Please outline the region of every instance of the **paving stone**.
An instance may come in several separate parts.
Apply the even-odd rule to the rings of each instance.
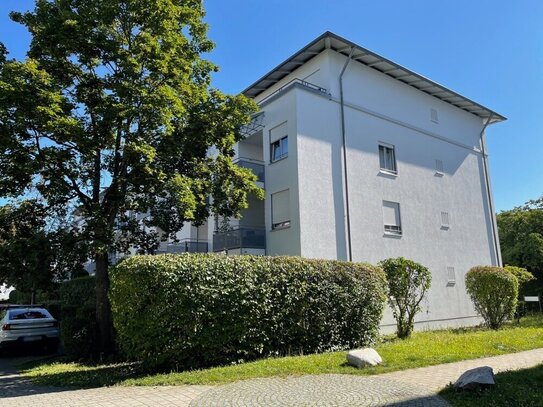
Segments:
[[[352,407],[367,406],[382,406],[389,405],[410,407],[419,406],[438,407],[449,406],[445,401],[433,393],[411,385],[374,376],[360,376],[333,374],[279,378],[253,379],[217,387],[202,394],[189,405],[193,407],[213,407],[218,406],[243,407],[248,406],[263,407],[340,406]]]

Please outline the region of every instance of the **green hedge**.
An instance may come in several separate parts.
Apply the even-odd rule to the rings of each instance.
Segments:
[[[96,330],[95,313],[96,306],[95,287],[95,281],[94,277],[83,277],[67,281],[62,283],[60,289],[61,338],[66,354],[73,358],[89,358],[95,354],[95,334]]]
[[[294,257],[226,256],[207,254],[184,254],[180,255],[136,256],[125,259],[111,271],[111,286],[110,295],[118,345],[129,358],[144,361],[147,365],[180,368],[192,368],[239,361],[274,355],[297,354],[356,347],[371,344],[376,338],[386,299],[387,285],[383,271],[377,267],[366,264],[304,259]]]

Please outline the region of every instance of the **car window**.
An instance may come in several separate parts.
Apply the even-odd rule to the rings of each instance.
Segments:
[[[2,310],[0,310],[0,320],[4,318],[7,312],[8,311]]]
[[[50,318],[50,315],[44,310],[26,310],[14,310],[10,311],[9,318],[11,320],[26,320],[37,319]]]

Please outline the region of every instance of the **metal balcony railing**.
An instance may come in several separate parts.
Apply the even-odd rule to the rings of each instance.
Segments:
[[[224,232],[215,231],[213,238],[213,251],[217,252],[227,250],[243,248],[265,249],[266,245],[265,228],[247,227],[240,227]]]
[[[264,183],[265,181],[265,167],[263,162],[257,160],[245,158],[238,158],[235,162],[239,167],[250,169],[257,177],[257,181]]]
[[[167,245],[166,249],[166,253],[208,253],[208,242],[204,241],[200,241],[188,239],[186,239],[176,243],[171,243]]]

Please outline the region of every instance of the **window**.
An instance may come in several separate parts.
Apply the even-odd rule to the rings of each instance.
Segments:
[[[271,194],[272,223],[272,229],[278,229],[290,227],[291,220],[290,219],[290,202],[289,189],[283,191]]]
[[[379,152],[380,166],[381,170],[391,173],[397,174],[395,155],[394,148],[393,146],[380,144],[379,147]]]
[[[447,285],[452,286],[456,284],[456,278],[455,271],[454,267],[449,267],[451,266],[447,267]]]
[[[385,234],[401,236],[402,232],[400,214],[400,208],[399,203],[387,201],[383,201],[383,212],[384,228]]]
[[[450,223],[449,214],[450,213],[442,211],[441,214],[441,226],[442,228],[446,228],[448,229],[450,227]]]
[[[271,143],[271,162],[274,162],[282,159],[287,157],[288,155],[288,136],[284,136],[284,137],[278,140]]]

